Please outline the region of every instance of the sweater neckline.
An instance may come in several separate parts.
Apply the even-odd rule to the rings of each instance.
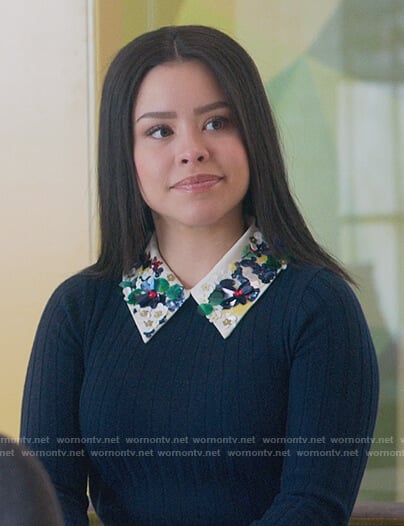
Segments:
[[[261,233],[253,223],[243,235],[200,282],[190,289],[185,288],[162,258],[159,252],[155,233],[151,239],[146,250],[144,263],[138,267],[133,267],[129,273],[124,275],[120,284],[125,301],[144,343],[148,342],[178,311],[191,295],[198,304],[198,312],[214,325],[223,338],[227,338],[249,310],[274,281],[281,271],[287,269],[287,259],[276,259],[271,253]]]

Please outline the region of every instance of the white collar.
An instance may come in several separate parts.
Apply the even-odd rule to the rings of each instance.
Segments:
[[[124,298],[144,342],[148,342],[181,307],[191,295],[199,305],[198,311],[212,323],[224,338],[228,337],[243,317],[270,285],[281,271],[287,268],[287,260],[278,260],[271,256],[267,246],[256,226],[252,224],[244,234],[202,280],[191,289],[186,289],[164,261],[159,252],[155,235],[151,239],[146,251],[146,261],[141,267],[133,268],[123,279],[120,285],[123,290]]]

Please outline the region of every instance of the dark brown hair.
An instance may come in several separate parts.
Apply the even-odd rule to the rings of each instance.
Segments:
[[[98,169],[101,242],[99,259],[90,270],[98,275],[119,276],[139,262],[153,229],[151,214],[140,194],[133,159],[133,108],[142,80],[152,68],[163,63],[179,60],[198,60],[204,63],[216,77],[232,110],[236,124],[239,128],[249,158],[250,184],[244,205],[246,212],[255,217],[258,225],[275,256],[289,255],[295,263],[304,263],[329,268],[351,282],[349,275],[313,238],[290,192],[277,130],[263,84],[254,62],[245,50],[229,36],[213,28],[201,26],[173,26],[162,28],[139,36],[123,48],[112,62],[105,79],[100,107]]]

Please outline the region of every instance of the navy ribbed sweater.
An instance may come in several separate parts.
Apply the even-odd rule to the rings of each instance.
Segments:
[[[22,436],[43,439],[43,445],[33,445],[53,480],[63,508],[67,526],[87,525],[87,477],[94,507],[107,526],[339,526],[347,524],[367,460],[368,439],[373,433],[378,397],[378,373],[373,345],[360,307],[348,284],[328,270],[290,267],[277,278],[226,340],[222,338],[214,326],[198,313],[191,296],[169,322],[147,344],[143,343],[123,298],[117,281],[78,275],[64,282],[50,299],[39,326],[30,360],[23,403]],[[335,444],[334,438],[347,439],[345,444]]]

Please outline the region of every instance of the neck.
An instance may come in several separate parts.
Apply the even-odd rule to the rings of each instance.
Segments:
[[[186,288],[191,288],[207,275],[216,264],[245,232],[243,217],[239,221],[229,221],[226,225],[201,227],[189,227],[182,225],[176,225],[174,229],[155,221],[157,239],[160,253],[164,260]]]

